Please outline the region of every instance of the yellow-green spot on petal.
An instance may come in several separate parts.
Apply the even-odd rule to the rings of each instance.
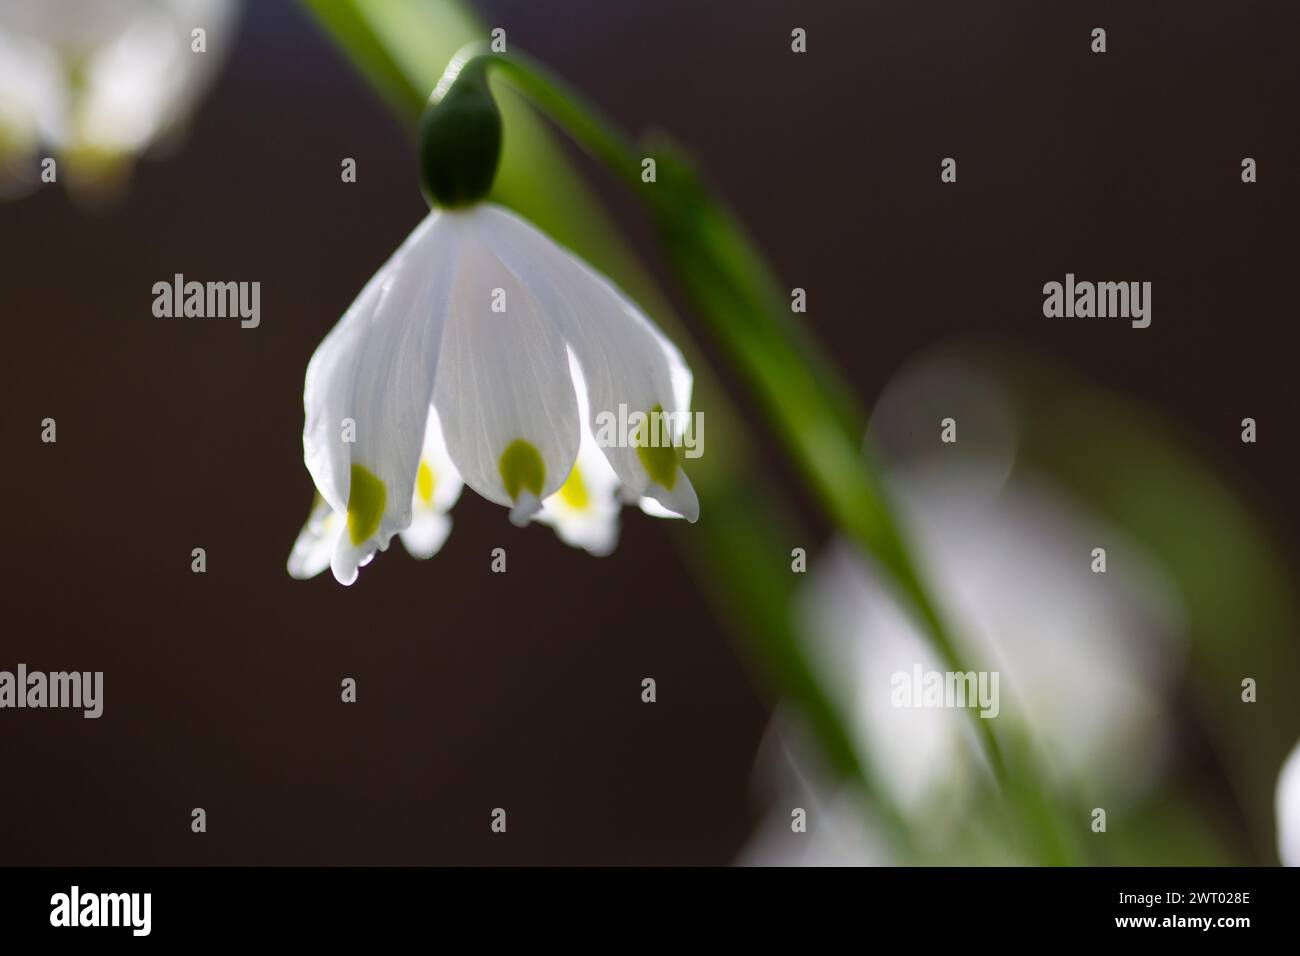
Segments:
[[[545,476],[545,468],[539,452],[534,445],[522,439],[516,439],[507,446],[499,461],[499,469],[508,494],[512,501],[517,501],[521,492],[527,490],[540,499]]]
[[[354,545],[360,545],[368,539],[378,530],[386,503],[386,490],[384,482],[363,466],[354,463],[351,467],[351,479],[347,513],[347,522],[349,538]]]
[[[575,464],[564,484],[559,491],[560,497],[567,505],[575,510],[586,510],[589,503],[589,497],[587,489],[581,475],[579,467]]]
[[[436,477],[426,461],[421,460],[418,468],[416,485],[418,496],[426,505],[431,504],[436,483]]]
[[[646,418],[638,427],[635,444],[638,457],[650,477],[665,489],[671,491],[676,483],[679,465],[679,450],[672,445],[667,421],[661,405],[655,405]],[[652,437],[662,439],[657,443],[652,443]]]

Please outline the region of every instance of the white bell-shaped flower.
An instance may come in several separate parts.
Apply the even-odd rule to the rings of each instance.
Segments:
[[[465,207],[433,210],[378,272],[317,350],[308,367],[305,391],[305,462],[338,527],[330,563],[339,582],[352,583],[360,566],[412,524],[423,438],[435,413],[455,472],[481,496],[511,509],[511,519],[520,525],[535,517],[555,525],[562,538],[600,554],[613,547],[618,497],[694,521],[699,505],[678,453],[690,401],[691,375],[678,351],[646,316],[613,285],[518,216],[496,205],[480,202]]]

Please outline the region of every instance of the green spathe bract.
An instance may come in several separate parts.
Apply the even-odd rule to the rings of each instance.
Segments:
[[[492,186],[500,160],[502,137],[502,122],[498,107],[488,87],[484,61],[471,60],[462,67],[454,63],[440,83],[424,112],[419,125],[419,158],[422,186],[428,200],[433,204],[451,208],[467,206],[485,198]]]

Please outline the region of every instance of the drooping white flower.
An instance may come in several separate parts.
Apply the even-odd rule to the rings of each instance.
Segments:
[[[486,498],[511,509],[511,520],[522,525],[535,517],[553,524],[564,539],[599,554],[613,546],[618,497],[695,520],[699,505],[676,448],[636,440],[597,444],[598,423],[620,415],[664,413],[676,429],[690,407],[691,375],[678,351],[645,315],[612,284],[515,214],[486,202],[432,211],[377,273],[314,354],[305,377],[304,461],[340,529],[330,562],[337,580],[351,584],[358,568],[410,524],[422,442],[431,409],[437,413],[450,462],[466,484]]]
[[[0,0],[0,164],[16,173],[42,143],[71,163],[73,176],[87,180],[117,170],[129,159],[182,125],[230,47],[237,0]],[[195,52],[193,30],[203,29],[205,52]]]
[[[1300,744],[1298,744],[1284,763],[1278,779],[1275,799],[1276,805],[1278,850],[1283,866],[1300,867]]]

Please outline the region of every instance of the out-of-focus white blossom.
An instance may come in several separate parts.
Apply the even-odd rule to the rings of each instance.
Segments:
[[[1281,861],[1285,866],[1300,866],[1300,744],[1298,744],[1285,762],[1279,775],[1276,794],[1278,850]]]
[[[74,181],[92,183],[120,175],[134,157],[182,126],[232,44],[239,0],[0,0],[0,171],[10,190],[37,180],[36,158],[47,148]],[[194,30],[203,30],[203,52],[195,51]]]
[[[1001,737],[1029,740],[1050,783],[1087,802],[1105,799],[1113,807],[1142,792],[1159,773],[1166,750],[1167,691],[1182,669],[1185,624],[1181,602],[1169,580],[1136,543],[1045,477],[1017,464],[1017,435],[1009,408],[992,386],[955,369],[905,377],[886,392],[871,423],[875,446],[885,450],[886,480],[910,548],[959,645],[966,670],[998,673],[999,699],[994,729]],[[946,670],[889,579],[845,540],[812,558],[800,616],[820,678],[849,718],[862,762],[908,818],[930,831],[957,822],[984,772],[969,712],[955,708],[894,706],[894,675]],[[957,443],[940,442],[944,411],[956,420]],[[1094,571],[1095,548],[1106,551],[1106,571]]]

